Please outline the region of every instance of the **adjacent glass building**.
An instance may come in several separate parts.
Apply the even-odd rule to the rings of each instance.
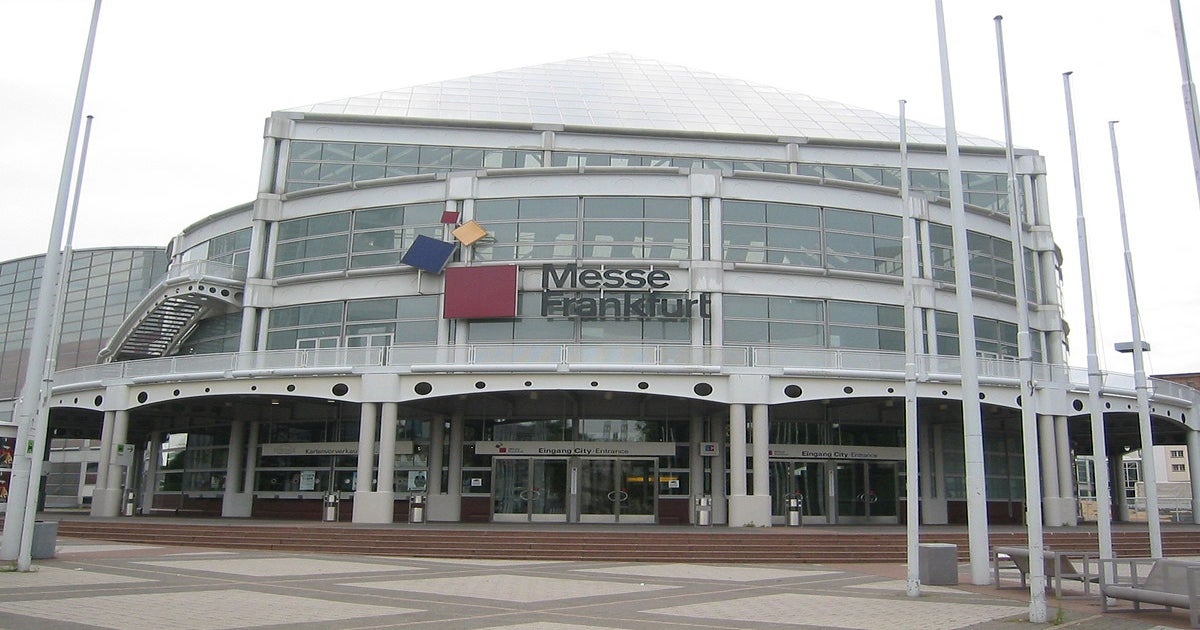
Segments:
[[[162,268],[162,251],[105,250],[71,265],[90,284],[68,305],[75,331],[54,383],[51,426],[58,434],[101,440],[92,508],[96,515],[115,515],[129,501],[140,513],[319,519],[330,496],[343,518],[365,523],[402,521],[416,504],[431,521],[784,524],[793,508],[806,524],[897,523],[905,511],[904,350],[913,338],[918,362],[921,518],[928,523],[965,522],[967,489],[956,280],[968,273],[982,412],[986,505],[991,522],[1019,522],[1024,512],[1023,457],[1041,457],[1047,524],[1074,523],[1077,511],[1071,460],[1090,449],[1086,383],[1067,368],[1059,264],[1047,214],[1044,161],[1030,149],[1016,155],[1022,250],[1015,252],[1008,224],[1014,212],[1001,142],[962,136],[965,243],[955,240],[943,129],[911,122],[904,171],[895,117],[649,60],[609,54],[490,74],[276,112],[267,120],[259,189],[253,201],[188,225],[169,245],[167,272],[152,284],[130,270]],[[1023,454],[1016,372],[1018,308],[1028,312],[1036,377],[1039,453]],[[1194,440],[1194,389],[1155,383],[1155,440],[1181,444]],[[1113,453],[1137,443],[1132,384],[1111,375],[1103,398]],[[916,264],[904,269],[905,179],[910,190]],[[904,276],[911,276],[916,328],[906,330]],[[24,325],[29,302],[13,300],[8,334]],[[0,265],[0,285],[23,264],[32,284],[35,259]],[[955,250],[966,251],[970,269],[956,269]],[[13,392],[6,359],[0,383]]]

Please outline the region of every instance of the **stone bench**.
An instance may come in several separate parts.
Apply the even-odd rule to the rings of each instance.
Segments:
[[[1042,553],[1042,561],[1043,573],[1047,580],[1047,586],[1053,584],[1055,596],[1063,599],[1063,580],[1079,581],[1084,587],[1083,597],[1091,597],[1090,585],[1099,581],[1098,573],[1090,573],[1088,564],[1096,559],[1096,554],[1082,551],[1053,550],[1045,548]],[[1027,579],[1031,565],[1029,547],[995,547],[992,551],[992,563],[994,582],[997,588],[1027,588]],[[1020,586],[1005,586],[1001,580],[1001,571],[1007,561],[1019,572]]]
[[[1099,559],[1103,580],[1100,586],[1103,612],[1142,610],[1141,604],[1151,604],[1164,607],[1169,611],[1174,608],[1188,608],[1192,627],[1200,627],[1200,562],[1172,559],[1133,558],[1129,559]],[[1132,608],[1119,608],[1109,603],[1109,598],[1133,602]],[[1146,567],[1150,567],[1144,578],[1140,575]],[[1102,570],[1111,565],[1111,570]]]

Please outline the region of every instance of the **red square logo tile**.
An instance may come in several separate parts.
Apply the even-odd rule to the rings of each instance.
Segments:
[[[517,317],[517,265],[500,266],[446,268],[445,276],[444,317],[458,319],[499,319]]]

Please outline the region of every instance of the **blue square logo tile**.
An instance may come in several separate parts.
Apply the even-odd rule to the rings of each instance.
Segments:
[[[419,269],[440,275],[449,262],[457,245],[452,242],[445,242],[423,235],[419,235],[402,257],[401,262]]]

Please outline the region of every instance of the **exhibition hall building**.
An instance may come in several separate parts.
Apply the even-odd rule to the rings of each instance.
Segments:
[[[970,452],[981,445],[988,522],[1021,523],[1025,513],[1025,456],[1039,458],[1045,524],[1074,524],[1080,516],[1076,456],[1093,455],[1087,374],[1070,366],[1060,290],[1062,259],[1051,232],[1043,157],[1031,149],[1015,150],[1015,201],[1003,142],[960,133],[961,187],[951,186],[945,129],[900,118],[657,61],[611,54],[487,74],[273,112],[266,121],[259,184],[248,202],[185,225],[165,247],[113,247],[71,253],[48,419],[46,503],[90,507],[91,514],[317,519],[327,516],[360,523],[471,522],[754,525],[901,523],[906,512],[905,366],[915,364],[920,522],[967,523]],[[0,398],[19,397],[44,256],[0,263]],[[1101,393],[1111,471],[1121,475],[1121,454],[1141,448],[1134,383],[1128,375],[1105,374]],[[1200,391],[1153,379],[1150,397],[1154,442],[1200,447],[1195,411]],[[1018,359],[1019,311],[1027,314],[1035,396],[1022,400]],[[1036,409],[1037,453],[1023,453],[1022,404]],[[982,433],[964,430],[964,390],[978,407]],[[970,362],[979,385],[964,388],[964,360]],[[1022,236],[1015,252],[1010,221],[1014,214]]]

